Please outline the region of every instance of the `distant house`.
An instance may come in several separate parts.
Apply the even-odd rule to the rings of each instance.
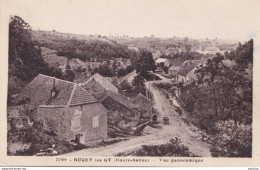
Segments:
[[[111,118],[111,114],[112,115],[115,113],[119,113],[120,115],[124,115],[132,119],[138,119],[140,116],[140,110],[139,106],[133,103],[129,100],[118,94],[108,91],[105,95],[100,98],[99,100],[108,111],[108,117]]]
[[[158,58],[155,62],[158,67],[165,67],[163,66],[168,67],[170,66],[170,63],[168,59],[166,58]]]
[[[179,71],[175,76],[174,74],[173,81],[178,82],[183,82],[183,83],[187,82],[191,80],[191,78],[195,79],[196,75],[195,77],[195,70],[198,68],[195,66],[199,65],[196,63],[190,63],[186,64],[187,65],[181,67]]]
[[[209,54],[213,55],[217,53],[221,53],[222,55],[222,51],[217,47],[206,47],[205,49],[201,49],[201,46],[200,49],[199,49],[195,51],[201,54]]]
[[[186,82],[184,82],[181,89],[181,93],[184,94],[188,94],[193,87],[197,84],[196,80],[192,78],[190,78],[190,80]]]
[[[153,52],[152,55],[154,60],[158,59],[158,57],[159,59],[162,54],[160,50],[157,50]]]
[[[116,61],[117,65],[117,68],[125,68],[130,65],[131,65],[131,60],[130,59],[126,59],[121,57],[120,58],[116,58],[116,60],[114,62]]]
[[[140,50],[135,46],[133,45],[128,45],[128,47],[127,48],[131,50],[133,50],[137,52]]]
[[[171,66],[180,66],[178,67],[182,66],[185,61],[185,59],[183,58],[178,58],[174,59],[170,58],[168,59],[169,61]]]
[[[84,89],[77,84],[71,82],[40,74],[36,78],[31,81],[22,91],[18,96],[17,101],[21,100],[24,98],[28,98],[31,105],[37,106],[37,110],[35,114],[31,116],[35,119],[33,120],[39,121],[43,123],[45,129],[56,134],[59,139],[68,141],[75,140],[83,144],[92,141],[102,140],[107,138],[107,110],[103,107],[101,103]]]
[[[222,53],[219,48],[215,47],[207,47],[204,49],[204,53],[209,54],[211,54]]]
[[[173,75],[177,74],[180,69],[180,66],[171,66],[168,70],[168,74]]]
[[[194,68],[185,75],[186,81],[183,81],[181,92],[183,94],[188,94],[191,88],[195,86],[196,84],[197,86],[197,81],[198,79],[195,72],[197,69],[197,67]]]
[[[132,84],[132,83],[134,79],[134,77],[138,75],[136,72],[136,70],[133,71],[124,76],[120,78],[119,77],[118,84],[119,85],[123,82],[127,82],[131,84]]]
[[[89,82],[83,85],[80,86],[86,90],[97,99],[98,99],[103,96],[103,95],[107,93],[107,91],[101,84],[96,81],[94,80],[96,79],[90,79],[92,80],[88,81]]]
[[[65,70],[68,65],[69,65],[71,69],[86,68],[84,62],[79,59],[75,58],[70,59],[66,57],[67,59],[67,60],[62,67],[61,65],[60,67],[64,72]]]
[[[150,116],[151,114],[153,103],[145,96],[141,93],[140,93],[136,96],[138,97],[136,97],[131,100],[132,102],[133,103],[137,105],[139,105],[141,112],[141,116],[144,117]]]
[[[85,68],[96,69],[94,68],[99,68],[100,64],[101,65],[103,64],[101,62],[93,61],[88,61],[90,62],[85,62],[84,65]]]
[[[88,79],[88,80],[84,82],[79,84],[81,86],[85,88],[86,89],[90,90],[89,86],[87,84],[92,81],[95,81],[101,85],[105,90],[109,91],[113,91],[114,93],[118,93],[118,91],[117,87],[116,87],[110,82],[109,78],[105,77],[104,77],[98,73],[97,73],[93,75]]]
[[[193,79],[193,80],[197,80],[198,79],[195,72],[198,68],[197,67],[193,68],[189,73],[188,71],[187,76]]]
[[[178,82],[183,82],[183,83],[187,81],[189,81],[189,76],[188,78],[185,74],[181,73],[178,73],[175,75],[174,76],[172,79],[173,81]]]

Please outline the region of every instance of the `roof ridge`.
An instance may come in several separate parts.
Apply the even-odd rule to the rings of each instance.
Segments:
[[[87,85],[85,84],[89,83],[93,78],[96,82],[95,77],[96,76],[100,76],[102,78],[107,78],[98,73],[96,73],[92,75],[89,77],[90,78],[81,84],[83,85]]]
[[[133,70],[133,71],[125,75],[119,79],[119,83],[117,84],[121,84],[120,83],[128,78],[135,73],[136,73],[136,70]]]
[[[45,77],[52,78],[53,78],[60,81],[64,81],[64,82],[73,84],[75,84],[73,85],[78,84],[70,81],[69,81],[61,79],[54,77],[42,74],[39,74],[39,75],[34,78],[34,79],[40,75]]]
[[[73,89],[72,91],[68,102],[67,105],[70,105],[70,103],[72,99],[76,86],[76,84],[74,84]]]

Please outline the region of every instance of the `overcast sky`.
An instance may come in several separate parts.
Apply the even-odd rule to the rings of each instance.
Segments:
[[[138,37],[149,36],[153,34],[157,37],[170,37],[175,36],[182,37],[187,36],[193,38],[213,38],[217,37],[222,39],[239,40],[245,40],[255,37],[257,33],[255,29],[260,20],[259,15],[255,15],[259,8],[260,0],[168,0],[92,0],[94,1],[85,0],[12,0],[16,4],[9,9],[11,14],[19,15],[35,29],[48,30],[54,30],[62,32],[85,34],[98,34],[107,35],[112,34],[133,36]]]

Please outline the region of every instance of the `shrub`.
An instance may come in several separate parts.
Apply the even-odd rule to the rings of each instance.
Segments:
[[[251,125],[236,124],[234,121],[228,120],[230,121],[224,121],[216,123],[215,128],[218,132],[215,136],[213,140],[213,146],[211,149],[212,156],[217,157],[221,156],[222,157],[252,157],[252,129]]]
[[[170,143],[159,145],[144,145],[141,147],[143,148],[132,154],[135,156],[167,156],[184,157],[188,157],[197,156],[190,152],[188,147],[182,144],[181,145],[182,141],[180,139],[176,137],[175,139],[171,139],[170,142]]]

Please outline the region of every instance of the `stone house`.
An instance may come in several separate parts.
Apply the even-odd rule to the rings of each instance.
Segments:
[[[112,84],[108,78],[106,77],[104,77],[98,73],[97,73],[93,75],[88,79],[88,80],[84,82],[79,84],[79,85],[88,90],[98,90],[95,88],[96,89],[92,89],[95,87],[91,84],[95,84],[92,82],[94,81],[100,85],[101,87],[107,91],[111,91],[117,94],[118,94],[118,88]]]
[[[172,81],[179,82],[183,82],[184,83],[188,81],[189,81],[189,77],[185,74],[181,73],[179,73],[175,75],[174,76],[172,79]]]
[[[89,92],[89,93],[97,99],[98,99],[103,96],[107,93],[107,90],[99,83],[93,79],[89,81],[87,81],[89,82],[83,85],[80,86]]]
[[[170,75],[174,75],[177,74],[180,69],[180,66],[171,66],[168,70],[168,74]]]
[[[158,58],[155,62],[157,67],[170,67],[170,63],[168,59],[166,58]]]
[[[100,102],[84,89],[75,83],[40,74],[36,78],[31,81],[21,92],[18,96],[17,101],[18,101],[24,98],[29,98],[29,103],[32,105],[37,106],[37,110],[35,114],[36,115],[32,115],[34,121],[39,121],[43,123],[44,127],[47,131],[55,133],[59,138],[60,140],[64,140],[68,141],[75,140],[83,144],[85,144],[91,141],[103,140],[107,139],[107,111]]]

